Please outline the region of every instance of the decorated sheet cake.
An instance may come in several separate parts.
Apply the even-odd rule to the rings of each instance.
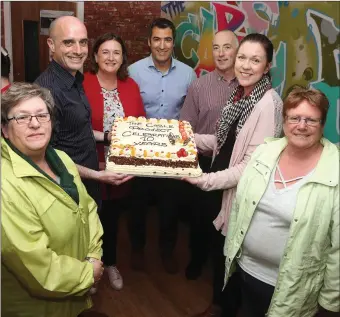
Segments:
[[[107,157],[107,169],[115,172],[120,173],[144,176],[167,177],[184,177],[182,176],[196,177],[200,176],[202,172],[198,164],[197,150],[192,129],[190,123],[186,121],[159,119],[140,117],[119,117],[115,119],[112,128],[112,136],[109,154]]]

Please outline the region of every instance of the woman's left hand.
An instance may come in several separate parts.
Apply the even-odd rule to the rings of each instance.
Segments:
[[[193,185],[197,186],[197,185],[199,182],[199,177],[183,177],[185,178],[181,178],[181,180],[185,181]]]

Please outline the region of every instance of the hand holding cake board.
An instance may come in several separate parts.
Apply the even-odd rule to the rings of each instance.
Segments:
[[[171,120],[140,117],[119,117],[115,119],[112,128],[112,136],[110,148],[110,152],[107,158],[107,169],[114,172],[142,176],[169,177],[184,177],[182,176],[196,177],[200,176],[202,172],[198,164],[197,150],[192,129],[190,123],[186,121]]]

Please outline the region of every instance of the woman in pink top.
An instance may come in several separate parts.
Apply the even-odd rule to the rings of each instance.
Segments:
[[[192,228],[191,255],[191,261],[188,267],[200,271],[203,263],[200,259],[200,255],[206,254],[206,250],[210,249],[212,253],[213,271],[213,298],[212,303],[207,310],[194,317],[221,316],[224,309],[228,316],[236,316],[238,295],[231,280],[228,284],[228,288],[222,293],[225,261],[223,250],[227,224],[232,202],[234,198],[237,184],[246,165],[256,147],[263,142],[266,137],[281,135],[282,127],[282,100],[272,87],[269,71],[273,55],[273,46],[270,40],[264,35],[255,33],[247,35],[241,42],[236,56],[235,67],[235,73],[240,85],[233,91],[227,103],[221,111],[220,119],[217,123],[215,135],[195,135],[195,141],[200,152],[213,152],[213,161],[209,172],[198,178],[190,178],[184,179],[204,191],[204,202],[201,209],[196,211],[195,224]],[[213,221],[215,228],[211,225]]]

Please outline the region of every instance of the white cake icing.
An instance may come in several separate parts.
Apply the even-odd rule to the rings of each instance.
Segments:
[[[112,129],[112,137],[110,149],[110,155],[108,156],[107,167],[112,170],[122,172],[128,170],[135,174],[135,172],[141,175],[160,174],[169,176],[174,175],[187,175],[198,176],[202,173],[197,162],[197,150],[194,139],[194,135],[192,131],[190,123],[185,121],[159,119],[139,117],[137,118],[133,117],[123,118],[120,117],[115,119]],[[157,166],[164,164],[160,161],[163,161],[165,166]],[[141,160],[136,163],[136,158]],[[152,163],[154,159],[158,163]],[[168,166],[172,163],[175,166]],[[130,165],[132,161],[135,163]]]

